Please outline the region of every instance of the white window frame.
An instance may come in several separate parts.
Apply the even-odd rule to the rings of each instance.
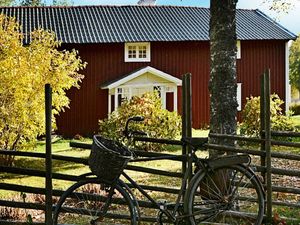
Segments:
[[[237,48],[237,59],[241,59],[241,41],[239,40],[238,39],[236,44]]]
[[[135,42],[133,43],[125,43],[124,50],[124,58],[125,62],[150,62],[151,60],[151,54],[150,50],[151,50],[150,42]],[[142,46],[146,46],[146,58],[139,58],[138,50],[137,50],[135,58],[129,58],[129,47],[131,46],[135,46],[137,49]]]
[[[237,110],[240,111],[242,110],[242,83],[237,83],[237,101],[238,105]]]

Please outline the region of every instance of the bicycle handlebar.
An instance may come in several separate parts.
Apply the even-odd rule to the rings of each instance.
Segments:
[[[192,146],[195,151],[198,149],[206,149],[206,145],[208,142],[208,138],[200,138],[184,137],[180,140],[182,141],[176,141],[176,144],[180,143],[180,145],[188,145]],[[128,127],[129,127],[129,124],[131,121],[140,122],[144,121],[144,117],[142,116],[132,116],[134,117],[130,117],[126,122],[124,133],[125,137],[128,139],[136,135],[139,136],[143,136],[147,135],[145,132],[141,131],[130,131]],[[144,140],[152,142],[164,143],[168,143],[175,144],[172,142],[175,142],[174,140],[169,140],[152,138],[148,138],[140,137],[143,141]],[[135,139],[139,139],[138,137]]]
[[[130,117],[126,122],[125,128],[124,130],[124,134],[127,139],[128,139],[135,135],[148,135],[145,132],[141,131],[129,131],[128,127],[130,122],[131,121],[140,122],[144,121],[144,117],[142,116],[133,116],[135,117]]]

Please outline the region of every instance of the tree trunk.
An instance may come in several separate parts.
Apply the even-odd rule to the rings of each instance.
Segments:
[[[211,56],[209,89],[211,97],[210,116],[210,133],[229,134],[236,134],[236,129],[237,99],[236,66],[236,16],[235,18],[237,0],[210,0],[210,7],[210,46]],[[233,141],[222,139],[223,140],[210,139],[210,143],[235,145]],[[213,158],[223,153],[218,151],[210,150],[210,158]]]

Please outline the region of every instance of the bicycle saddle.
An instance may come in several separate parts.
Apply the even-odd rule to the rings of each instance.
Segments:
[[[182,144],[187,144],[192,146],[195,149],[202,148],[206,147],[204,145],[208,143],[208,138],[201,138],[197,137],[199,138],[188,137],[184,137],[180,140],[184,143]]]

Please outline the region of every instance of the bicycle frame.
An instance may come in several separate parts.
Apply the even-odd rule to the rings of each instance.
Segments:
[[[154,199],[136,182],[127,174],[123,171],[122,175],[130,182],[130,184],[146,197],[161,214],[165,214],[168,218],[168,222],[172,222],[176,224],[180,221],[184,220],[192,215],[179,215],[181,216],[176,215],[181,204],[183,204],[184,200],[185,191],[188,183],[189,171],[194,163],[200,163],[201,165],[211,169],[224,165],[241,164],[249,164],[250,160],[249,156],[245,155],[232,155],[218,159],[213,160],[205,159],[199,159],[195,153],[194,150],[191,155],[173,156],[165,156],[151,157],[147,157],[140,159],[135,159],[131,162],[151,161],[165,159],[175,159],[180,158],[185,161],[192,161],[192,163],[188,163],[188,167],[183,176],[181,187],[176,199],[175,204],[174,203],[171,211],[167,204],[163,204],[158,202]],[[133,195],[130,188],[126,185],[123,184],[124,188]],[[206,169],[205,167],[201,170]]]
[[[158,202],[154,199],[136,182],[128,175],[123,171],[122,175],[130,182],[133,187],[137,189],[154,205],[156,209],[160,211],[160,213],[165,214],[171,222],[175,223],[180,221],[189,216],[187,215],[179,216],[175,216],[181,204],[183,203],[184,199],[183,199],[188,181],[189,173],[189,168],[194,164],[188,164],[188,168],[185,172],[183,176],[181,187],[174,205],[173,210],[169,210],[167,206]],[[196,155],[194,151],[193,154],[189,155],[173,156],[166,156],[148,157],[137,159],[132,160],[131,162],[135,162],[150,161],[166,159],[180,159],[187,162],[190,161],[194,162],[194,163],[198,161],[198,157]],[[131,190],[127,185],[123,187],[125,187],[130,194]]]
[[[181,188],[177,196],[177,197],[173,210],[169,210],[167,206],[167,205],[162,204],[153,199],[143,188],[128,175],[124,172],[122,174],[131,184],[132,186],[140,191],[155,207],[158,210],[162,213],[166,215],[170,221],[171,222],[176,223],[179,218],[181,220],[185,218],[183,217],[176,217],[176,213],[181,203],[181,201],[180,201],[184,195],[188,179],[188,171],[187,169],[183,177],[182,182]],[[177,158],[177,156],[163,156],[155,158],[155,157],[140,159],[137,161],[150,161],[160,159],[168,159]],[[129,191],[131,192],[130,188],[126,185],[125,188]]]

